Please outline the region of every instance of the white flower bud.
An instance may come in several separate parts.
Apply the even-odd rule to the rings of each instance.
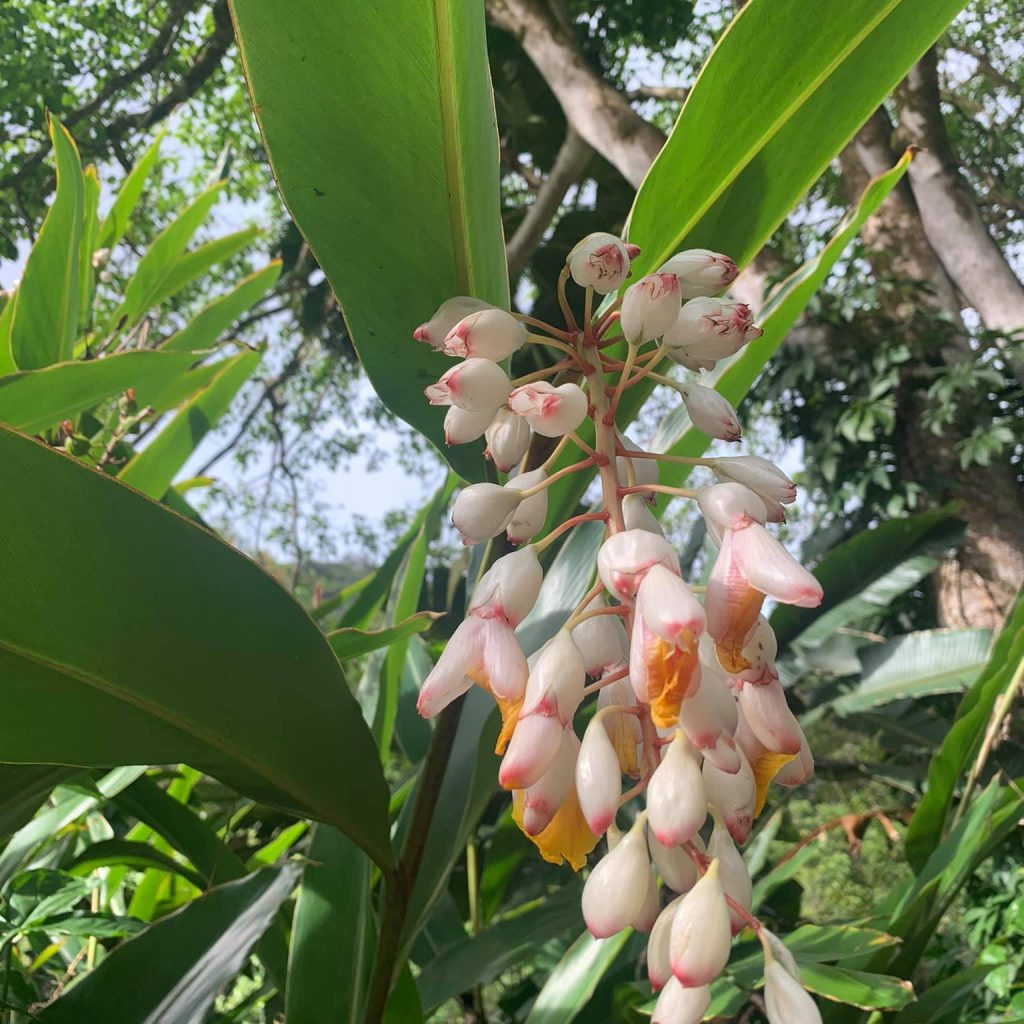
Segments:
[[[678,364],[694,372],[710,371],[716,367],[716,360],[698,355],[682,347],[674,347],[667,350],[667,356]]]
[[[487,446],[485,454],[493,460],[496,467],[502,472],[508,472],[521,461],[529,446],[532,432],[528,422],[508,409],[498,410],[490,424],[485,431]]]
[[[675,322],[679,314],[681,301],[678,278],[672,274],[650,274],[627,289],[622,301],[620,323],[624,336],[629,344],[640,344],[662,336]]]
[[[734,354],[747,343],[761,336],[764,331],[754,325],[750,307],[743,303],[709,298],[694,298],[684,304],[675,323],[665,335],[664,342],[671,347],[684,350],[692,357],[715,360],[726,358]]]
[[[444,351],[447,355],[462,357],[479,357],[498,362],[511,355],[527,342],[527,328],[506,311],[495,308],[472,313],[460,320],[444,338]]]
[[[651,1024],[700,1024],[710,1004],[711,998],[710,988],[706,985],[691,987],[684,986],[673,976],[667,981],[658,998],[652,1017]]]
[[[723,823],[716,820],[708,845],[708,855],[718,860],[720,865],[720,878],[725,894],[745,910],[749,911],[751,907],[753,884],[745,862]],[[729,911],[733,935],[738,934],[746,925],[746,920],[730,906]]]
[[[768,929],[762,926],[761,933],[761,938],[770,947],[770,958],[776,960],[797,982],[802,982],[802,975],[794,956],[777,935]]]
[[[801,744],[799,752],[796,758],[782,767],[777,774],[773,781],[786,788],[802,785],[811,779],[814,773],[814,761],[806,737],[801,729]]]
[[[643,495],[636,493],[624,495],[622,501],[623,519],[626,530],[642,530],[664,538],[664,533],[659,522],[652,513]]]
[[[650,933],[647,946],[647,967],[649,980],[654,991],[660,991],[672,977],[670,957],[670,940],[671,926],[682,899],[680,895],[667,905],[659,914]],[[695,872],[693,881],[697,881]]]
[[[630,263],[629,248],[620,238],[605,232],[596,232],[585,237],[570,251],[567,262],[573,282],[582,287],[592,287],[597,294],[606,295],[616,290],[628,274]]]
[[[679,576],[679,560],[674,550],[664,538],[644,530],[632,529],[614,534],[603,543],[598,555],[598,573],[607,590],[621,600],[633,597],[641,580],[653,564],[660,564]]]
[[[569,382],[556,387],[544,381],[520,386],[509,394],[508,403],[511,410],[525,419],[536,433],[549,437],[559,437],[577,429],[587,414],[588,402],[585,394],[577,384]]]
[[[435,312],[431,320],[417,327],[413,334],[414,339],[428,344],[437,351],[443,347],[445,338],[454,326],[465,316],[476,311],[493,308],[489,303],[479,299],[463,296],[458,296],[449,299],[442,303]]]
[[[734,409],[727,399],[712,389],[691,383],[680,386],[679,391],[682,397],[692,424],[698,430],[712,437],[728,441],[739,441],[741,434],[740,426]]]
[[[572,786],[580,743],[571,727],[563,730],[559,748],[551,764],[538,780],[524,791],[522,810],[523,831],[530,836],[536,836],[547,827],[567,797]]]
[[[520,503],[518,491],[514,491],[497,484],[481,483],[469,485],[460,492],[453,505],[452,521],[466,546],[480,543],[503,531],[511,521]]]
[[[643,903],[639,912],[629,924],[636,932],[649,933],[652,929],[660,912],[660,898],[658,882],[655,871],[649,867],[648,872],[648,884]]]
[[[769,1024],[822,1024],[822,1017],[813,999],[796,979],[781,965],[770,958],[765,965],[765,985],[764,994],[766,1011]]]
[[[749,521],[755,521],[763,524],[766,520],[767,512],[763,501],[755,492],[738,483],[725,483],[697,489],[697,501],[714,540],[720,545],[723,531],[744,525]]]
[[[630,926],[642,910],[647,892],[650,875],[646,844],[642,827],[633,827],[597,865],[587,879],[582,896],[582,913],[588,929],[595,938],[606,938]]]
[[[424,392],[431,405],[454,405],[471,412],[498,409],[508,398],[511,385],[506,374],[497,364],[486,359],[471,358],[455,365],[443,375],[438,382],[427,387]]]
[[[741,483],[762,496],[783,504],[790,504],[796,499],[797,488],[790,478],[771,462],[758,456],[749,455],[717,458],[712,461],[712,468],[719,480],[729,480]]]
[[[586,673],[582,654],[568,632],[562,629],[542,649],[531,667],[521,716],[536,714],[557,716],[563,725],[569,725],[582,699]]]
[[[649,829],[648,840],[651,856],[666,886],[679,894],[686,893],[694,886],[698,877],[697,869],[687,851],[681,846],[667,847],[660,843],[655,835]],[[699,835],[694,835],[690,841],[690,845],[704,853],[704,845]]]
[[[561,748],[562,735],[564,728],[558,717],[539,714],[525,715],[520,714],[499,769],[499,783],[506,789],[526,789],[538,781],[553,763]]]
[[[732,937],[729,913],[719,875],[720,866],[718,860],[712,860],[706,872],[685,896],[676,913],[672,926],[670,940],[670,952],[672,973],[684,986],[693,987],[709,984],[719,976],[728,962]]]
[[[722,771],[709,759],[704,760],[702,772],[707,800],[725,822],[730,834],[737,843],[742,845],[747,839],[751,830],[756,803],[756,784],[751,767],[745,755],[737,748],[741,765],[733,775]]]
[[[543,570],[534,548],[527,547],[498,558],[478,581],[468,608],[469,614],[485,617],[499,617],[504,619],[514,628],[526,617],[536,602],[543,580]]]
[[[781,682],[777,678],[763,683],[742,682],[738,694],[738,700],[750,729],[767,750],[782,754],[798,755],[801,747],[802,734],[799,724],[788,706]]]
[[[690,249],[676,254],[659,268],[659,273],[674,273],[679,281],[682,297],[686,299],[717,294],[726,288],[737,276],[738,268],[730,257],[705,249]]]
[[[599,836],[605,832],[614,820],[621,794],[621,777],[619,759],[602,720],[594,717],[585,731],[575,769],[576,786],[582,812],[592,833]]]
[[[599,678],[609,669],[627,661],[628,642],[621,616],[604,614],[586,619],[573,628],[572,637],[582,653],[587,674],[593,678]],[[608,607],[602,596],[598,595],[584,608],[584,612]]]
[[[477,411],[470,411],[451,405],[446,412],[444,423],[444,434],[446,444],[450,446],[462,444],[477,440],[482,436],[494,418],[496,410],[488,409]]]
[[[507,527],[507,535],[510,542],[517,545],[527,541],[543,529],[547,517],[548,507],[548,489],[544,488],[521,501]],[[526,491],[547,479],[547,474],[543,468],[520,474],[507,483],[506,487],[522,491]]]
[[[707,815],[706,800],[697,754],[681,731],[664,750],[661,761],[651,777],[647,793],[648,824],[660,843],[667,847],[678,846],[690,840],[704,824]]]
[[[726,682],[726,678],[714,657],[714,645],[702,635],[699,647],[702,670],[699,686],[681,702],[679,710],[679,724],[694,747],[724,773],[733,774],[739,770],[740,762],[733,736],[737,727],[738,715],[737,703]]]

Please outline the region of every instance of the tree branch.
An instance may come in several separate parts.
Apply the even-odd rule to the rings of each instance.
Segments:
[[[535,198],[507,245],[507,256],[510,282],[514,285],[542,239],[570,187],[581,179],[594,152],[590,145],[570,126],[549,175],[541,183]]]

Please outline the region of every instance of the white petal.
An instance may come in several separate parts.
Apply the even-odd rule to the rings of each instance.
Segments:
[[[486,428],[485,435],[487,443],[486,453],[492,459],[499,470],[507,473],[522,460],[530,443],[532,432],[528,422],[508,409],[504,408],[498,410],[491,424]]]
[[[674,324],[679,313],[681,301],[678,277],[671,274],[651,274],[641,279],[625,291],[621,308],[620,326],[629,344],[640,344],[662,336]]]
[[[675,916],[671,929],[670,946],[671,965],[674,976],[685,986],[694,987],[709,984],[720,975],[729,959],[732,935],[728,910],[719,876],[719,863],[713,860],[706,873],[685,896]]]
[[[507,534],[511,543],[520,544],[530,539],[543,529],[547,517],[548,505],[548,489],[545,488],[522,500],[507,527]],[[526,491],[547,479],[547,473],[542,469],[537,469],[516,476],[505,485],[507,487]]]
[[[491,423],[497,410],[487,408],[480,411],[470,412],[452,404],[446,413],[444,423],[444,433],[446,445],[458,445],[474,441],[481,437]]]
[[[743,683],[739,691],[738,698],[747,722],[754,734],[767,749],[782,754],[798,754],[801,746],[802,734],[799,724],[788,706],[781,682],[777,678],[763,684]]]
[[[769,960],[765,969],[765,984],[764,997],[769,1024],[821,1024],[822,1020],[820,1012],[812,998],[803,987],[785,968],[775,961]]]
[[[640,910],[629,924],[635,931],[646,933],[651,931],[658,917],[660,908],[660,899],[657,878],[653,869],[648,868],[648,883],[643,903]]]
[[[528,334],[525,326],[504,310],[493,308],[471,313],[455,324],[445,338],[444,347],[445,354],[461,357],[479,357],[497,362],[506,359],[526,343]]]
[[[696,429],[712,437],[728,441],[738,441],[741,435],[740,426],[734,409],[727,399],[712,389],[690,383],[680,389],[691,422]]]
[[[642,908],[649,883],[649,862],[642,828],[630,830],[613,849],[597,865],[588,877],[582,896],[582,910],[584,919],[592,935],[597,938],[606,938],[630,926]]]
[[[720,770],[709,760],[704,761],[702,771],[707,799],[723,819],[734,840],[740,844],[745,843],[751,830],[756,800],[756,785],[750,765],[743,753],[739,750],[740,768],[735,774],[728,774]]]
[[[425,393],[431,404],[440,405],[455,405],[468,411],[479,411],[487,409],[495,409],[504,404],[509,395],[511,385],[506,374],[497,364],[486,359],[470,358],[454,366],[441,377],[438,382],[425,389]]]
[[[670,958],[670,937],[672,921],[683,899],[680,895],[667,905],[658,916],[651,931],[647,946],[647,964],[648,976],[653,989],[657,992],[672,978]]]
[[[753,884],[745,862],[723,823],[716,823],[708,844],[708,854],[720,862],[720,878],[725,894],[746,910],[751,908]],[[730,907],[729,910],[733,933],[736,934],[746,926],[747,920]]]
[[[818,580],[807,570],[762,526],[751,522],[742,529],[733,530],[733,556],[743,576],[752,587],[783,603],[806,607],[818,607],[823,597],[822,587]]]
[[[497,484],[487,483],[470,484],[460,492],[454,503],[452,511],[452,521],[462,538],[464,544],[470,545],[482,542],[502,532],[511,520],[520,502],[518,494]]]
[[[603,543],[598,554],[598,573],[606,588],[620,600],[633,597],[642,576],[653,564],[660,563],[678,576],[679,572],[678,557],[670,544],[664,538],[643,530],[633,529],[614,534]]]
[[[561,629],[542,649],[530,672],[521,715],[541,714],[557,716],[564,726],[570,723],[582,699],[586,673],[582,654],[568,632]]]
[[[546,828],[565,800],[571,788],[575,771],[577,754],[581,746],[571,727],[563,730],[559,749],[552,763],[537,781],[525,790],[523,804],[523,828],[527,835],[537,835]]]
[[[464,296],[458,296],[449,299],[442,303],[435,312],[431,320],[419,326],[413,333],[413,338],[431,345],[435,349],[442,348],[446,336],[458,321],[470,313],[492,307],[482,300]]]
[[[469,690],[473,683],[468,673],[478,671],[482,664],[482,653],[484,625],[481,619],[469,617],[457,627],[437,662],[424,681],[418,697],[417,710],[425,718],[433,717],[454,700]]]
[[[525,618],[536,602],[543,580],[543,570],[533,547],[527,547],[498,558],[478,581],[468,611],[486,617],[502,617],[514,627]]]
[[[661,761],[651,777],[647,793],[648,824],[660,843],[667,847],[678,846],[690,840],[704,824],[707,814],[702,776],[695,752],[681,732],[664,751]]]
[[[575,770],[576,786],[582,812],[591,831],[596,835],[602,835],[614,819],[621,795],[621,776],[618,758],[602,720],[592,719],[585,732]]]
[[[499,782],[505,789],[525,789],[537,782],[554,761],[561,747],[563,727],[557,717],[539,715],[519,716],[499,769]]]
[[[658,998],[652,1017],[651,1024],[700,1024],[710,1004],[711,994],[708,985],[692,987],[683,986],[676,978],[672,977],[667,981]]]

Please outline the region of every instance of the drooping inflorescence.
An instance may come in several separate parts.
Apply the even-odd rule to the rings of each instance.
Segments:
[[[461,360],[425,391],[431,403],[448,406],[444,432],[449,445],[486,438],[487,454],[502,472],[518,471],[506,484],[482,483],[464,487],[454,503],[452,519],[465,544],[481,543],[504,532],[519,549],[496,560],[476,584],[468,613],[420,690],[419,713],[431,718],[476,683],[493,695],[502,714],[499,781],[512,792],[514,818],[547,860],[581,869],[603,835],[609,850],[589,872],[582,899],[584,920],[596,938],[630,927],[649,932],[647,970],[657,998],[654,1024],[697,1024],[710,1004],[709,986],[728,963],[732,937],[749,926],[765,952],[765,1006],[770,1024],[812,1024],[821,1018],[786,947],[751,914],[752,883],[741,853],[771,783],[799,786],[814,772],[808,742],[787,703],[775,664],[776,638],[762,611],[765,598],[809,608],[821,603],[821,585],[774,537],[766,524],[780,522],[797,489],[783,471],[760,457],[683,458],[642,451],[615,423],[622,395],[645,379],[678,392],[695,429],[727,442],[740,439],[740,424],[728,400],[695,379],[679,381],[656,370],[668,358],[698,375],[762,335],[746,305],[716,297],[737,275],[731,259],[707,250],[682,251],[593,316],[594,295],[610,296],[624,286],[638,248],[601,232],[583,239],[571,252],[559,281],[564,330],[463,297],[447,300],[413,337]],[[536,603],[543,579],[540,552],[571,527],[586,520],[602,520],[606,533],[593,570],[594,584],[554,636],[527,660],[514,632]],[[660,493],[695,500],[719,551],[705,588],[691,587],[649,507]],[[546,523],[548,486],[567,474],[594,469],[601,483],[600,508],[573,517],[534,541]],[[512,381],[498,363],[526,344],[548,344],[565,357],[546,369]],[[717,481],[690,490],[659,484],[658,466],[666,462],[706,467]],[[585,289],[585,320],[579,328],[564,292],[569,278]],[[533,435],[560,439],[542,464],[526,468]],[[624,833],[616,827],[618,812],[636,799],[645,801]],[[580,741],[574,724],[591,694],[595,705]],[[579,462],[551,471],[569,444],[581,450]],[[587,417],[594,424],[591,444],[575,434]],[[622,359],[608,354],[612,345],[626,348]]]

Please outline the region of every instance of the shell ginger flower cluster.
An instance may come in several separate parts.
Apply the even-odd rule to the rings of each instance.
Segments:
[[[750,927],[761,941],[765,955],[765,1004],[770,1024],[812,1024],[821,1020],[789,951],[751,913],[752,882],[741,852],[772,783],[793,787],[809,779],[814,767],[807,741],[786,700],[775,664],[776,638],[761,609],[766,599],[810,608],[822,601],[821,587],[770,532],[797,494],[793,482],[772,463],[754,456],[687,459],[642,451],[615,423],[622,396],[644,380],[677,391],[695,428],[724,442],[740,439],[735,409],[700,376],[762,334],[746,305],[717,297],[736,276],[730,258],[704,249],[681,252],[647,276],[624,288],[637,248],[601,232],[575,246],[559,279],[564,329],[462,297],[446,301],[413,336],[459,360],[425,392],[431,403],[446,406],[445,431],[449,445],[486,439],[487,453],[509,481],[467,485],[454,502],[453,522],[467,545],[505,534],[518,549],[494,561],[478,581],[465,618],[421,688],[418,711],[429,718],[476,684],[492,694],[502,714],[500,783],[512,793],[514,818],[545,859],[581,870],[603,836],[607,850],[589,871],[582,897],[583,918],[594,937],[604,938],[629,927],[649,933],[646,970],[657,993],[654,1024],[696,1024],[710,1005],[710,985],[727,965],[733,936]],[[593,568],[593,585],[554,636],[528,659],[515,630],[534,607],[544,578],[539,553],[575,524],[602,520],[606,534]],[[658,494],[695,501],[719,550],[705,588],[689,586],[651,508]],[[595,472],[601,484],[601,508],[558,523],[545,537],[548,486],[570,473]],[[562,357],[546,369],[512,381],[500,364],[527,343],[552,346]],[[659,483],[659,466],[682,462],[711,471],[692,491]],[[545,461],[528,469],[533,435],[559,440]],[[578,326],[565,291],[570,279],[584,290],[584,322]],[[668,359],[692,372],[684,382],[658,372]],[[580,459],[553,472],[551,468],[571,445]],[[587,418],[593,423],[590,444],[575,433]],[[594,315],[595,296],[621,296]]]

